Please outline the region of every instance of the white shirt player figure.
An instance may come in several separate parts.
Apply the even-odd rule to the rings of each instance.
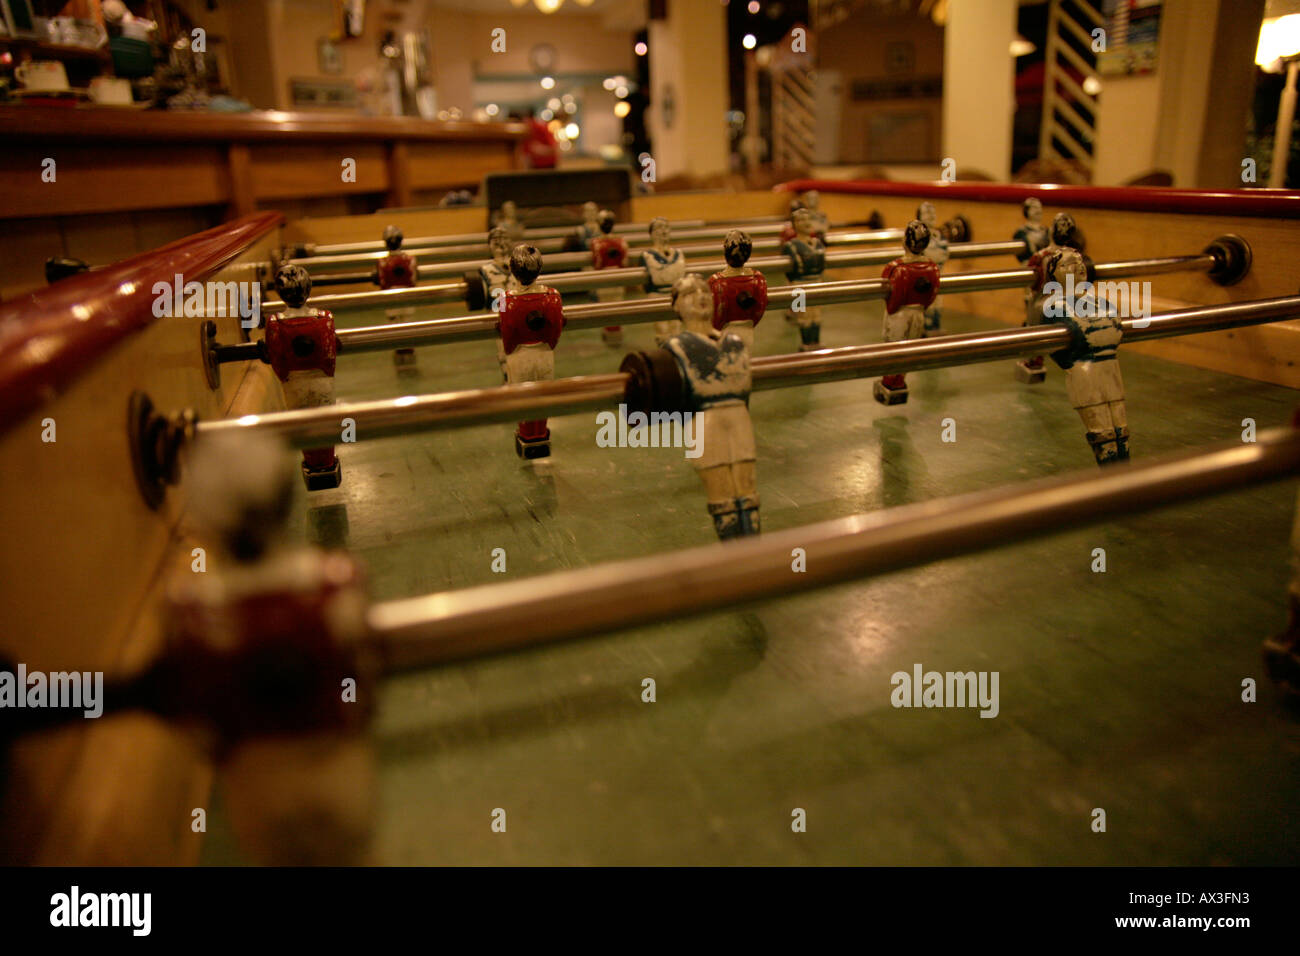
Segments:
[[[654,295],[670,294],[674,285],[685,273],[686,263],[684,254],[680,250],[670,246],[671,228],[668,220],[663,217],[655,217],[649,224],[649,232],[652,242],[651,247],[641,253],[641,260],[647,276],[644,288],[647,293]],[[681,330],[681,320],[655,321],[655,344],[662,347],[669,338]]]
[[[189,460],[190,514],[204,540],[212,542],[207,572],[178,574],[164,601],[164,630],[170,655],[183,673],[203,673],[199,686],[212,685],[211,700],[204,703],[216,729],[225,805],[242,848],[260,863],[280,865],[340,865],[366,863],[376,804],[376,770],[367,730],[375,693],[377,662],[367,643],[367,601],[362,570],[348,554],[289,541],[285,529],[293,497],[287,449],[266,436],[245,433],[200,438]]]
[[[759,498],[756,487],[756,446],[747,403],[751,389],[750,356],[744,340],[733,332],[719,331],[713,327],[713,298],[709,284],[699,275],[689,274],[675,282],[672,292],[674,310],[684,325],[683,331],[669,339],[665,347],[677,360],[686,388],[686,410],[693,414],[699,456],[692,461],[705,486],[709,511],[720,541],[760,533]]]
[[[820,193],[816,190],[808,190],[801,196],[804,206],[809,212],[812,217],[812,232],[824,241],[829,227],[828,219],[825,213],[820,209]]]
[[[589,249],[591,241],[601,234],[599,220],[600,208],[598,204],[592,201],[586,201],[582,207],[583,222],[575,231],[578,248],[585,250]]]
[[[499,313],[504,307],[506,294],[517,290],[518,285],[510,271],[509,265],[511,252],[514,246],[508,229],[503,226],[496,226],[488,233],[488,243],[491,259],[479,268],[484,287],[488,311]],[[499,336],[497,342],[498,360],[504,381],[506,375],[506,356]]]
[[[501,205],[494,225],[506,228],[514,245],[523,242],[525,237],[524,227],[518,219],[516,202],[508,200]]]
[[[1071,344],[1050,356],[1067,373],[1067,394],[1087,429],[1087,439],[1100,466],[1129,460],[1129,436],[1126,417],[1124,389],[1117,353],[1122,336],[1121,322],[1110,303],[1096,296],[1087,279],[1087,269],[1082,256],[1073,249],[1063,249],[1048,258],[1045,265],[1048,282],[1044,314],[1047,320],[1065,325],[1071,331]]]
[[[1042,204],[1038,199],[1030,197],[1022,205],[1024,224],[1013,234],[1013,240],[1024,243],[1024,249],[1016,253],[1017,260],[1023,263],[1028,261],[1034,254],[1048,245],[1050,239],[1048,229],[1042,222]]]
[[[949,258],[948,242],[938,225],[936,210],[932,202],[924,201],[918,207],[916,218],[930,229],[930,241],[924,254],[939,267],[940,274]],[[925,333],[937,332],[940,328],[941,316],[941,297],[937,297],[933,303],[925,309]]]

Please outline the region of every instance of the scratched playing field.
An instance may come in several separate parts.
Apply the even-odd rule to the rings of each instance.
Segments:
[[[1279,484],[787,600],[407,676],[386,684],[374,732],[382,772],[376,862],[395,864],[796,864],[1231,864],[1296,862],[1300,729],[1282,710],[1260,667],[1259,640],[1281,625],[1294,487]],[[597,448],[594,414],[552,421],[554,458],[529,464],[515,458],[510,425],[421,435],[342,447],[343,487],[298,499],[294,531],[305,540],[348,547],[369,566],[375,599],[385,600],[707,544],[714,540],[699,482],[679,449]],[[1015,382],[1010,361],[910,375],[911,403],[888,410],[871,399],[869,380],[759,393],[753,399],[763,526],[771,530],[1095,466],[1057,368],[1036,388]],[[1121,352],[1135,459],[1238,437],[1247,416],[1266,427],[1286,422],[1298,400],[1295,392]],[[341,400],[499,384],[494,344],[483,342],[419,349],[419,377],[398,379],[388,352],[339,359],[337,389]],[[891,708],[891,673],[923,669],[1000,672],[1000,716],[982,720],[974,710]],[[564,335],[556,360],[558,376],[616,370],[620,355],[592,331]],[[827,348],[880,340],[879,304],[826,309],[822,341]],[[777,311],[758,328],[756,353],[792,352],[799,336]],[[239,859],[219,811],[204,856],[216,864]],[[651,325],[627,326],[625,349],[651,347]],[[1241,681],[1260,680],[1260,702],[1241,703]],[[343,326],[383,321],[375,311],[339,316]],[[973,331],[977,321],[948,313],[947,331]],[[492,549],[505,548],[509,574],[492,574]],[[656,679],[658,702],[640,702],[643,678]],[[792,809],[807,811],[807,833],[791,833]],[[956,420],[957,442],[940,441],[941,419]],[[507,811],[507,833],[490,831],[493,809]],[[1107,573],[1090,571],[1096,547],[1106,548]],[[1091,832],[1093,808],[1106,810],[1107,832]]]

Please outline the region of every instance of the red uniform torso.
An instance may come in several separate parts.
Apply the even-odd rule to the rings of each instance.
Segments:
[[[362,679],[355,654],[360,633],[340,633],[339,627],[361,629],[365,619],[355,608],[364,607],[364,578],[359,566],[345,552],[320,553],[316,576],[284,587],[268,586],[266,590],[239,594],[227,603],[209,603],[202,594],[184,588],[170,595],[167,606],[167,640],[184,673],[175,691],[202,698],[198,705],[227,733],[238,739],[250,734],[359,727],[370,707],[343,701],[339,691],[341,678]],[[278,667],[296,678],[272,694],[263,679],[263,692],[256,693],[259,678]],[[254,688],[253,694],[227,693],[229,687]],[[349,602],[346,612],[339,602]]]
[[[379,261],[378,268],[378,284],[382,289],[412,287],[416,285],[417,267],[414,257],[401,251],[391,253]]]
[[[505,300],[505,306],[499,317],[498,328],[504,350],[508,355],[521,345],[544,343],[554,350],[565,322],[560,293],[548,288],[546,292],[532,293],[507,293]]]
[[[626,240],[619,236],[603,235],[592,240],[591,247],[593,265],[594,269],[619,268],[623,267],[628,251]]]
[[[749,275],[725,275],[718,273],[711,276],[708,281],[714,299],[712,326],[721,331],[728,323],[749,320],[756,326],[763,316],[767,303],[767,282],[761,273],[755,272]]]
[[[892,314],[909,305],[928,308],[937,297],[939,286],[939,269],[936,263],[928,259],[908,262],[900,258],[887,263],[881,275],[890,284],[890,291],[886,304],[887,313]]]
[[[794,238],[798,234],[792,224],[787,222],[783,226],[779,236],[780,245]],[[821,239],[824,243],[825,237],[824,232],[817,230],[813,230],[811,234],[814,238]]]
[[[334,375],[337,350],[337,343],[332,313],[326,310],[312,310],[311,314],[295,316],[276,315],[268,319],[265,340],[269,361],[278,378],[284,382],[290,373],[296,371],[319,370],[330,376]]]

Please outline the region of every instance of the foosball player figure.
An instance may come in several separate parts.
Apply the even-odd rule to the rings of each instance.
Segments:
[[[792,223],[795,229],[795,236],[783,244],[781,252],[791,260],[785,276],[792,286],[805,282],[820,282],[824,276],[826,252],[824,242],[813,233],[814,219],[810,210],[805,207],[795,211],[792,216]],[[800,352],[820,349],[820,307],[805,307],[797,314],[791,309],[786,310],[786,320],[798,322],[801,342]]]
[[[390,225],[385,228],[383,238],[388,254],[378,261],[376,280],[381,289],[409,288],[417,285],[417,264],[414,257],[402,251],[403,233],[398,227]],[[394,351],[394,364],[400,368],[411,369],[416,363],[414,348],[402,348]],[[386,317],[389,322],[406,322],[412,320],[415,311],[412,307],[386,309]]]
[[[741,230],[730,230],[723,239],[724,259],[727,265],[709,278],[708,283],[714,298],[713,326],[716,330],[735,333],[744,341],[747,352],[752,355],[755,328],[764,315],[768,298],[766,281],[762,273],[745,265],[752,253],[752,242],[749,236]]]
[[[812,219],[812,233],[824,242],[829,228],[828,218],[820,206],[820,193],[816,190],[808,190],[803,195],[804,206],[808,209]]]
[[[1048,229],[1042,222],[1042,204],[1037,198],[1030,198],[1023,201],[1022,208],[1024,223],[1013,235],[1013,240],[1023,243],[1024,248],[1016,253],[1016,259],[1024,264],[1036,253],[1047,246],[1050,240]]]
[[[506,364],[506,380],[511,384],[554,379],[554,351],[565,322],[560,294],[552,288],[536,282],[542,268],[542,256],[535,246],[521,244],[515,247],[510,256],[510,266],[517,288],[507,292],[504,309],[498,318],[498,329]],[[546,458],[550,453],[550,435],[546,419],[519,422],[515,438],[516,452],[522,459]]]
[[[1288,609],[1287,622],[1283,631],[1265,640],[1263,647],[1263,655],[1270,678],[1277,683],[1291,706],[1300,708],[1300,503],[1298,503],[1296,520],[1293,526],[1290,541],[1290,573],[1288,587]],[[1300,428],[1300,411],[1292,416],[1291,428]]]
[[[510,272],[510,255],[513,247],[508,230],[502,226],[496,226],[488,233],[488,243],[491,259],[479,268],[485,292],[488,310],[497,313],[504,307],[506,293],[515,289],[515,281]],[[499,364],[504,381],[505,375],[505,353],[499,336],[497,342]]]
[[[930,240],[924,254],[936,264],[940,274],[949,257],[948,240],[945,236],[943,230],[938,226],[936,209],[932,203],[925,201],[920,204],[917,211],[917,219],[926,225],[930,233]],[[941,300],[936,297],[933,303],[926,308],[924,326],[926,334],[939,331],[941,319]]]
[[[163,712],[202,714],[216,730],[213,743],[222,778],[224,802],[241,845],[259,863],[283,865],[357,864],[366,862],[374,816],[375,766],[367,731],[374,700],[378,662],[367,648],[367,599],[362,571],[347,553],[288,543],[285,529],[292,499],[286,449],[263,435],[239,434],[200,439],[189,462],[191,512],[205,538],[215,538],[206,574],[182,573],[169,589],[164,604],[165,653],[151,675]]]
[[[1048,321],[1065,325],[1071,332],[1071,344],[1050,357],[1067,373],[1067,395],[1084,423],[1089,444],[1099,466],[1129,460],[1129,442],[1122,377],[1116,352],[1122,337],[1122,325],[1112,305],[1087,288],[1087,270],[1081,254],[1069,248],[1052,253],[1045,265],[1048,281],[1056,284],[1043,309]]]
[[[583,222],[575,229],[574,238],[576,245],[576,250],[586,251],[590,249],[592,241],[601,234],[599,223],[600,213],[599,206],[594,201],[583,202],[582,211]]]
[[[615,218],[612,211],[602,210],[599,215],[600,235],[591,241],[592,264],[595,270],[624,268],[628,253],[628,245],[624,238],[613,233]],[[617,302],[624,300],[624,290],[622,286],[597,288],[597,300],[601,302]],[[622,342],[623,334],[621,326],[610,326],[601,330],[604,343],[617,346]]]
[[[333,404],[334,378],[337,349],[334,320],[329,311],[306,306],[311,290],[311,277],[301,266],[285,265],[276,272],[275,288],[286,306],[286,310],[268,317],[264,343],[268,361],[281,384],[286,408],[292,409],[320,407]],[[338,487],[341,481],[341,467],[332,445],[302,451],[302,475],[308,491]]]
[[[742,338],[731,332],[721,332],[713,327],[713,296],[706,281],[694,273],[677,280],[672,291],[673,307],[685,329],[668,340],[665,347],[677,359],[686,391],[685,411],[694,413],[699,454],[693,463],[705,486],[709,511],[720,541],[760,533],[759,498],[756,488],[756,445],[747,403],[751,389],[750,355]]]
[[[507,231],[514,245],[524,241],[525,231],[517,216],[517,204],[511,200],[507,200],[501,205],[494,225],[504,227]]]
[[[641,261],[646,273],[644,292],[653,295],[670,295],[674,285],[685,273],[686,264],[684,254],[678,249],[671,247],[671,228],[668,220],[662,217],[656,217],[648,224],[652,246],[641,253]],[[661,348],[670,337],[680,332],[682,323],[678,320],[655,321],[655,342]]]
[[[904,240],[905,254],[885,266],[881,276],[889,285],[883,332],[884,342],[893,342],[924,337],[925,312],[937,296],[940,278],[938,265],[925,254],[930,240],[930,229],[922,222],[914,219],[905,229]],[[873,393],[877,401],[887,405],[907,403],[908,391],[904,374],[885,375],[874,384]]]
[[[1025,299],[1026,315],[1023,325],[1027,328],[1045,323],[1044,307],[1047,297],[1043,287],[1049,281],[1046,272],[1047,258],[1069,247],[1083,253],[1077,244],[1079,233],[1073,217],[1067,213],[1059,213],[1054,217],[1049,233],[1049,242],[1028,258],[1027,265],[1034,277]],[[1045,380],[1044,356],[1039,355],[1017,361],[1015,372],[1017,380],[1027,384],[1038,384]],[[1089,260],[1084,258],[1085,268]]]

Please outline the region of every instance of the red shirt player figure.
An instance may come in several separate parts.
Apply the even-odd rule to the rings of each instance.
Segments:
[[[376,659],[367,645],[367,601],[361,569],[348,554],[289,542],[284,530],[293,498],[286,448],[267,437],[247,433],[208,437],[197,442],[189,463],[193,516],[217,558],[204,574],[183,573],[170,585],[164,605],[167,665],[157,676],[159,685],[183,699],[186,708],[207,714],[215,724],[225,803],[242,848],[260,863],[286,865],[359,864],[367,861],[376,797],[374,753],[367,732],[375,694]]]
[[[767,287],[765,278],[761,273],[745,265],[752,251],[752,240],[741,230],[730,230],[723,239],[723,248],[726,267],[709,278],[708,282],[714,298],[713,326],[717,331],[734,333],[744,342],[747,352],[752,353],[755,327],[764,315],[767,303]]]
[[[935,301],[939,288],[939,266],[925,254],[931,238],[929,227],[919,220],[912,220],[905,229],[904,241],[905,253],[885,266],[881,276],[889,285],[890,292],[886,302],[883,335],[884,342],[893,342],[924,337],[925,311]],[[873,394],[877,401],[887,405],[902,404],[909,398],[904,374],[885,375],[874,384]]]
[[[1048,259],[1068,247],[1082,253],[1082,243],[1075,220],[1069,213],[1058,213],[1053,219],[1049,233],[1050,239],[1049,243],[1029,257],[1026,267],[1032,271],[1034,276],[1032,284],[1026,296],[1026,317],[1023,325],[1027,327],[1040,325],[1045,323],[1044,308],[1048,296],[1044,291],[1044,286],[1047,282],[1046,265]],[[1027,384],[1036,384],[1045,381],[1044,356],[1038,355],[1017,361],[1015,372],[1016,379]],[[1085,268],[1089,261],[1084,257]]]
[[[535,246],[521,244],[515,247],[510,256],[510,270],[519,287],[506,293],[505,306],[498,319],[498,329],[505,357],[507,382],[511,384],[554,379],[554,351],[565,323],[560,293],[535,281],[542,270],[542,256]],[[546,419],[519,422],[515,438],[517,455],[526,459],[544,458],[550,455],[550,435]]]
[[[526,121],[528,132],[523,144],[523,149],[527,167],[531,169],[554,169],[558,161],[558,148],[556,139],[550,130],[548,124],[537,118],[533,109],[529,108]]]
[[[628,253],[628,246],[624,237],[612,234],[616,218],[611,210],[602,210],[599,215],[599,227],[602,233],[591,241],[592,265],[595,270],[624,268]],[[601,287],[596,290],[597,300],[601,302],[618,302],[624,299],[625,289],[619,285],[612,287]],[[603,342],[616,346],[622,343],[623,335],[621,326],[612,326],[603,328],[602,334]]]
[[[414,257],[400,250],[404,238],[401,229],[390,224],[384,229],[383,240],[389,254],[378,261],[377,269],[377,283],[381,289],[409,288],[417,285],[417,264]],[[415,363],[415,353],[413,348],[402,348],[394,351],[394,364],[404,371],[413,370]],[[413,319],[415,310],[411,307],[386,309],[386,317],[389,322],[407,322]]]
[[[264,343],[269,363],[281,383],[286,407],[290,409],[318,407],[333,404],[333,382],[337,349],[334,321],[331,312],[305,306],[311,291],[311,277],[301,266],[287,265],[279,269],[275,278],[276,290],[287,307],[283,312],[268,317]],[[332,446],[302,451],[302,475],[308,491],[338,487],[341,481],[341,467]]]

